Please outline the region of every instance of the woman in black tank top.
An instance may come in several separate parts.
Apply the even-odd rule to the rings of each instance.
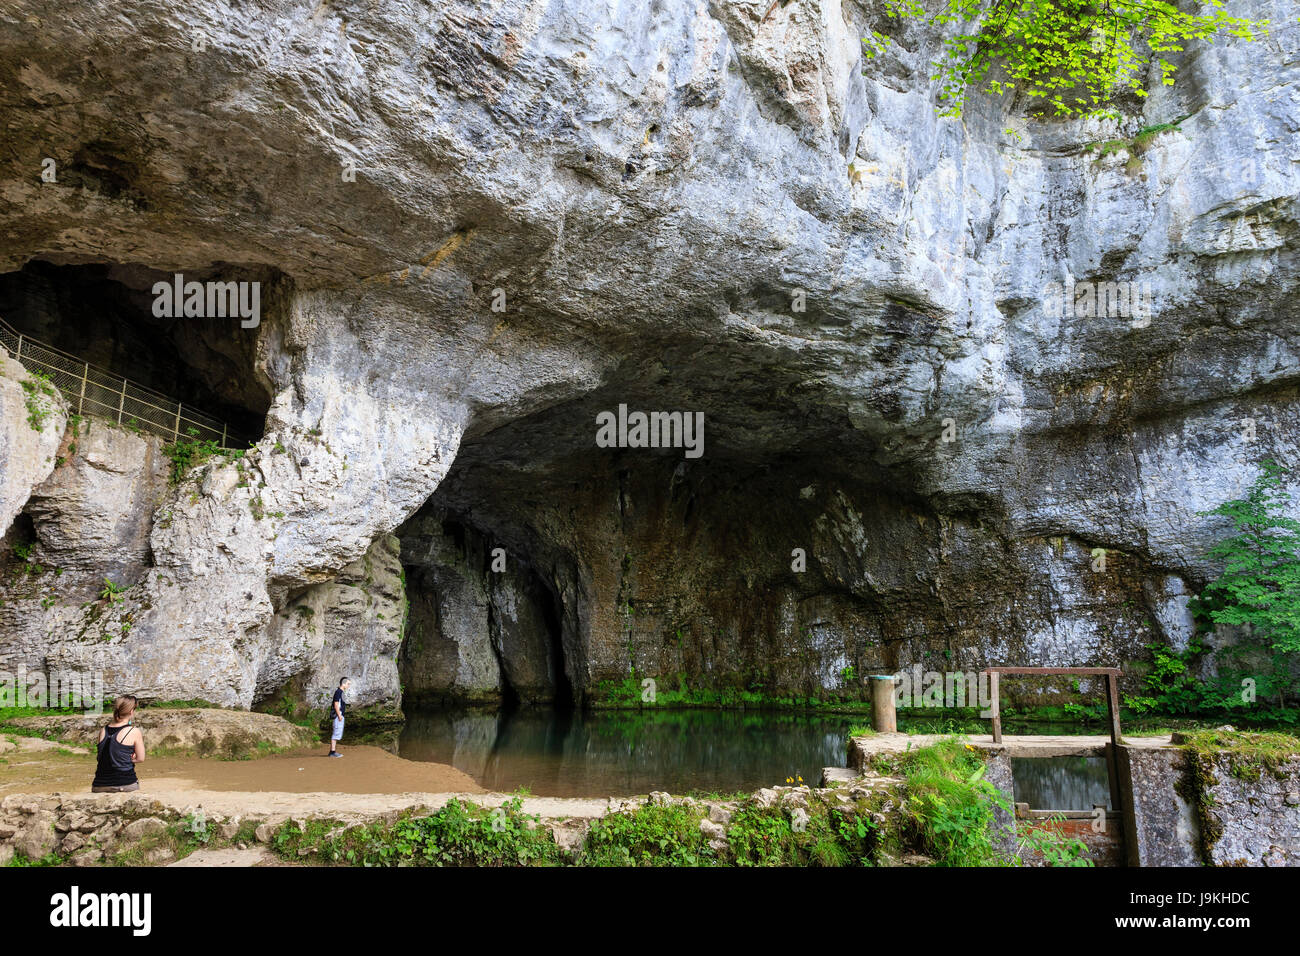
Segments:
[[[136,697],[126,696],[115,700],[114,720],[101,731],[99,743],[96,772],[92,785],[92,792],[122,792],[138,790],[139,784],[134,765],[144,759],[144,750],[141,732],[131,724],[131,718],[135,709]]]

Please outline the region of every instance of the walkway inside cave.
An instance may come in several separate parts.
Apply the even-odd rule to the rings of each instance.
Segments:
[[[20,336],[24,347],[19,358],[29,370],[49,375],[70,403],[72,413],[92,415],[167,437],[197,433],[199,438],[218,440],[225,434],[229,445],[261,436],[270,394],[254,372],[255,331],[241,328],[238,319],[155,316],[155,284],[172,281],[174,274],[138,266],[109,263],[61,264],[34,259],[17,271],[0,274],[0,318],[10,329],[0,334],[12,356],[17,354]],[[209,266],[186,273],[186,278],[201,281],[223,274],[223,267]]]

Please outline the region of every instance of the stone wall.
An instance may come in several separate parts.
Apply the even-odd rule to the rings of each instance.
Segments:
[[[1154,749],[1121,747],[1121,776],[1133,799],[1125,809],[1130,865],[1151,866],[1241,865],[1262,866],[1300,866],[1300,758],[1274,763],[1227,752],[1207,754],[1179,747]]]
[[[1240,761],[1228,753],[1213,757],[1200,757],[1203,839],[1209,854],[1208,862],[1214,865],[1283,866],[1300,866],[1300,757],[1273,765]]]
[[[1191,754],[1179,749],[1148,749],[1120,746],[1117,761],[1126,803],[1124,808],[1128,861],[1130,866],[1194,866],[1202,863],[1201,840],[1195,792],[1190,786]]]

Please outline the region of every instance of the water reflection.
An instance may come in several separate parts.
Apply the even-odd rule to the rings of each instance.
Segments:
[[[522,710],[511,713],[465,713],[437,712],[410,714],[394,748],[402,758],[447,763],[465,772],[486,789],[509,792],[523,786],[540,796],[628,796],[652,791],[727,793],[784,783],[789,776],[817,786],[824,766],[844,766],[848,729],[862,719],[848,716],[813,716],[772,712],[691,710],[564,713],[541,710]]]
[[[1110,790],[1106,761],[1103,757],[1061,756],[1045,758],[1012,758],[1015,801],[1028,803],[1031,809],[1066,810],[1090,810],[1096,805],[1110,806]]]

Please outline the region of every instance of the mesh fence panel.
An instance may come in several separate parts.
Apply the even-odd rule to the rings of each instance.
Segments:
[[[242,440],[228,432],[226,423],[175,401],[158,392],[133,383],[123,377],[83,362],[73,356],[23,336],[6,323],[0,320],[0,344],[28,370],[46,375],[68,402],[72,413],[106,418],[128,427],[174,440],[181,437],[214,441],[227,447],[241,447]]]

